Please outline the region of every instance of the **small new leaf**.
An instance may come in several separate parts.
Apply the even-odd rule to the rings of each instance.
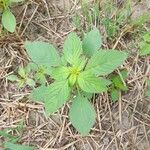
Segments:
[[[120,92],[119,90],[114,89],[110,92],[112,101],[115,102],[119,100],[119,96]]]
[[[146,33],[143,37],[144,41],[146,42],[150,42],[150,31],[149,29],[148,33]]]
[[[143,37],[144,40],[141,42],[140,43],[139,47],[140,45],[140,56],[142,56],[149,55],[150,53],[150,31],[148,31]]]
[[[10,75],[6,77],[6,79],[12,81],[12,82],[17,81],[19,80],[17,76],[15,75]]]
[[[71,87],[75,85],[74,84],[76,83],[77,76],[75,74],[71,74],[69,78],[69,84]]]
[[[26,84],[32,87],[36,86],[35,85],[35,81],[33,79],[27,78]]]
[[[115,75],[111,77],[111,80],[115,87],[116,88],[119,90],[127,91],[128,89],[129,88],[125,85],[124,84],[120,76],[119,75]],[[124,81],[126,79],[128,75],[127,76],[127,71],[124,70],[120,72],[121,75]]]
[[[45,74],[38,72],[35,74],[35,81],[39,83],[44,85],[46,83],[46,79]]]
[[[18,74],[21,76],[19,77],[26,78],[26,73],[24,68],[20,67],[19,66]]]
[[[94,109],[90,102],[89,102],[87,98],[79,96],[75,98],[71,106],[69,114],[69,117],[72,124],[77,130],[79,132],[84,135],[87,135],[90,131],[90,130],[94,124],[95,122],[96,114]]]
[[[150,54],[150,43],[149,43],[142,41],[140,44],[140,56],[144,56]]]

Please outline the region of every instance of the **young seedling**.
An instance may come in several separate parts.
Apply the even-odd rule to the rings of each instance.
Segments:
[[[148,12],[144,12],[146,13],[141,13],[143,14],[131,21],[130,25],[134,27],[135,28],[141,27],[140,28],[140,30],[143,25],[144,24],[149,22],[150,20],[150,13]]]
[[[46,76],[50,75],[53,81],[50,85],[47,82],[36,88],[34,88],[31,94],[31,98],[36,101],[42,101],[45,105],[45,109],[48,114],[52,114],[60,109],[69,99],[72,102],[69,113],[69,118],[72,124],[77,130],[79,132],[84,135],[87,135],[95,122],[96,114],[94,108],[90,102],[91,95],[95,93],[99,93],[106,92],[111,82],[104,77],[112,72],[118,67],[123,64],[127,57],[127,53],[114,50],[105,50],[101,49],[101,36],[98,29],[95,28],[84,36],[83,42],[75,33],[70,33],[66,39],[64,45],[63,50],[63,54],[60,56],[54,47],[50,44],[43,42],[38,41],[32,42],[27,41],[25,44],[25,48],[27,52],[33,63],[35,63],[39,68],[43,68]]]
[[[4,28],[8,31],[12,33],[15,31],[16,25],[16,19],[14,15],[13,14],[10,9],[10,5],[13,3],[16,3],[24,1],[25,0],[0,0],[0,13],[2,13],[2,17],[1,22]]]
[[[119,32],[120,34],[120,30],[124,30],[125,24],[130,21],[131,9],[131,0],[120,1],[120,4],[122,1],[123,5],[121,7],[117,6],[115,2],[111,0],[106,0],[108,1],[104,1],[101,3],[101,7],[100,20],[101,24],[105,27],[105,29],[107,36],[108,39],[113,40],[115,36],[116,37]],[[119,5],[119,2],[118,3]]]
[[[142,56],[149,55],[150,53],[150,31],[149,31],[143,36],[143,40],[144,41],[140,42],[140,56]]]
[[[18,75],[10,74],[12,75],[7,76],[7,79],[13,82],[15,82],[13,81],[17,82],[18,87],[21,88],[27,85],[32,86],[30,87],[34,87],[35,86],[35,82],[30,76],[30,67],[28,64],[28,66],[24,68],[20,67],[18,70]]]
[[[95,26],[99,21],[100,12],[99,7],[99,3],[101,2],[94,2],[92,5],[89,0],[82,0],[81,3],[81,11],[85,20],[86,20],[86,25],[89,32],[92,28],[94,23]],[[81,16],[80,17],[81,13],[79,16],[78,11],[73,18],[72,21],[73,21],[73,25],[80,31],[84,32],[82,27]]]
[[[2,130],[4,131],[0,131],[0,136],[2,136],[4,140],[3,144],[5,149],[6,150],[34,150],[34,147],[31,147],[27,145],[16,144],[19,143],[20,137],[18,136],[14,136],[8,133],[7,134],[7,130]],[[20,128],[19,125],[18,128]]]
[[[127,91],[128,89],[128,88],[125,83],[125,79],[126,80],[128,76],[128,72],[126,70],[122,70],[121,72],[120,70],[120,74],[111,74],[110,73],[109,78],[112,83],[109,88],[108,90],[110,94],[112,101],[115,102],[119,100],[119,96],[121,91]]]

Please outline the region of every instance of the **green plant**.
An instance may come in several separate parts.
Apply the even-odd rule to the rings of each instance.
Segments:
[[[109,78],[112,83],[110,86],[108,91],[109,91],[112,101],[115,102],[119,100],[119,96],[121,91],[127,91],[128,89],[128,88],[125,83],[124,80],[126,80],[128,76],[128,72],[125,70],[121,70],[123,71],[119,71],[119,74],[113,74],[109,75]]]
[[[149,31],[143,36],[143,40],[144,41],[140,42],[140,56],[144,56],[150,54],[150,31]]]
[[[63,54],[60,56],[52,45],[48,44],[48,43],[36,41],[37,42],[32,42],[26,41],[25,46],[27,52],[33,63],[35,63],[38,67],[42,67],[45,73],[45,77],[49,77],[49,74],[53,81],[49,86],[48,82],[42,84],[38,87],[33,89],[31,96],[32,100],[41,101],[45,104],[45,107],[47,114],[51,114],[55,112],[66,103],[69,99],[72,100],[72,104],[70,108],[69,117],[72,124],[80,133],[84,135],[88,134],[91,128],[95,122],[96,114],[93,107],[90,102],[90,98],[93,93],[99,93],[107,91],[107,86],[109,86],[111,82],[104,77],[109,74],[115,70],[118,66],[122,65],[127,57],[127,53],[114,50],[105,50],[101,49],[101,37],[98,29],[95,28],[84,36],[83,42],[75,33],[70,33],[65,41],[63,49]]]
[[[18,87],[20,88],[26,86],[24,85],[28,85],[34,87],[35,86],[35,82],[30,76],[31,65],[29,64],[28,66],[24,68],[20,67],[18,70],[18,75],[12,75],[14,74],[7,76],[7,79],[13,82],[13,81],[17,81]]]
[[[34,148],[27,145],[16,144],[19,142],[20,138],[21,137],[10,135],[12,134],[7,133],[7,132],[5,129],[4,131],[0,131],[0,137],[1,135],[4,139],[4,144],[3,142],[5,150],[34,150]],[[18,126],[19,128],[21,127],[19,126]]]
[[[99,2],[94,2],[92,5],[91,2],[88,0],[82,0],[81,3],[81,11],[80,15],[79,12],[76,13],[72,20],[74,26],[79,30],[83,32],[84,32],[83,30],[81,18],[81,12],[85,21],[84,26],[86,26],[88,31],[89,31],[93,28],[93,24],[95,27],[98,21],[99,22],[100,11],[99,10]]]
[[[14,32],[16,27],[16,19],[12,12],[11,12],[9,7],[12,3],[16,3],[24,1],[25,0],[0,0],[0,12],[2,13],[2,17],[1,21],[4,28],[10,32]]]
[[[135,27],[139,27],[144,26],[142,25],[148,22],[149,22],[150,18],[150,14],[146,12],[147,13],[144,13],[135,19],[131,21],[131,25],[135,28]]]
[[[102,11],[100,18],[101,23],[105,28],[107,34],[107,38],[110,39],[114,38],[117,34],[118,33],[120,33],[119,29],[120,31],[124,25],[130,20],[129,17],[131,14],[131,0],[126,0],[124,3],[123,7],[119,8],[115,5],[113,1],[109,0],[108,1],[104,1],[104,2],[101,7]]]

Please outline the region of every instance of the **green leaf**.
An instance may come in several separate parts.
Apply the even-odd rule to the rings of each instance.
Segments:
[[[26,79],[19,79],[17,85],[18,83],[18,87],[21,88],[25,86]]]
[[[77,13],[72,19],[74,26],[78,29],[82,28],[81,27],[81,18]]]
[[[95,76],[89,72],[85,71],[85,72],[80,73],[78,77],[78,83],[80,88],[84,91],[90,93],[98,93],[102,92],[107,91],[107,87],[108,83],[106,82],[107,80],[100,78],[99,78]]]
[[[34,87],[35,85],[35,81],[32,79],[28,78],[26,82],[29,86]]]
[[[64,55],[62,55],[61,58],[61,65],[63,66],[67,66],[67,60],[66,60]]]
[[[0,131],[0,136],[5,137],[3,138],[8,138],[10,140],[14,140],[15,138],[15,137],[9,134],[5,131]]]
[[[146,96],[149,97],[150,97],[150,89],[146,91]]]
[[[90,131],[90,130],[94,124],[95,122],[96,114],[94,109],[90,102],[87,100],[89,99],[79,96],[75,98],[71,106],[69,114],[69,117],[72,124],[76,129],[79,132],[84,135],[87,135]]]
[[[46,77],[44,76],[49,75],[51,75],[52,70],[51,67],[49,67],[39,66],[36,71],[35,75],[35,79],[38,83],[43,84],[47,83],[46,82]]]
[[[28,63],[28,66],[27,67],[31,69],[29,70],[36,71],[38,70],[38,65],[32,62]]]
[[[40,101],[44,102],[45,97],[49,88],[43,85],[39,87],[32,90],[30,97],[32,98],[32,100],[36,101]]]
[[[46,82],[46,78],[44,73],[37,72],[35,75],[35,78],[36,82],[40,83],[41,84],[45,84]]]
[[[79,58],[82,53],[82,42],[81,42],[79,37],[74,33],[70,33],[65,41],[64,46],[64,51],[65,59],[71,64],[73,64],[77,62]]]
[[[26,78],[26,73],[24,68],[20,67],[19,68],[18,73],[22,78]]]
[[[124,85],[121,79],[116,77],[117,78],[113,78],[112,81],[114,83],[115,87],[121,90],[126,91],[128,90],[127,86]]]
[[[68,100],[70,92],[70,89],[68,85],[68,81],[57,81],[53,83],[48,87],[48,89],[44,100],[45,102],[45,104],[46,112],[50,114],[56,112],[59,108],[63,106],[64,103]]]
[[[102,42],[100,33],[98,29],[96,28],[95,28],[87,34],[84,38],[83,41],[83,45],[82,45],[84,53],[89,57],[91,57],[97,50],[98,52],[98,50],[101,46]]]
[[[131,22],[132,25],[135,26],[142,26],[144,23],[149,22],[150,18],[150,16],[149,12],[145,12],[147,13],[144,13]]]
[[[145,42],[150,42],[150,31],[143,36],[145,37],[143,37]]]
[[[69,78],[69,84],[71,87],[75,84],[77,79],[77,75],[73,74],[71,74]]]
[[[5,29],[7,29],[10,33],[11,31],[11,33],[15,31],[16,25],[16,21],[15,17],[9,9],[8,9],[4,11],[2,15],[2,23]]]
[[[150,80],[147,80],[147,86],[150,87]]]
[[[82,91],[82,96],[88,98],[86,99],[91,100],[94,94],[93,93],[89,93]]]
[[[127,70],[123,70],[119,73],[121,73],[122,77],[124,80],[128,78],[128,71]]]
[[[88,0],[82,0],[82,5],[86,5],[91,1]]]
[[[87,62],[87,59],[84,57],[80,57],[80,58],[76,64],[75,67],[79,69],[80,71],[83,70]]]
[[[6,79],[12,81],[12,82],[17,81],[19,80],[17,76],[15,75],[10,75],[6,77]]]
[[[60,62],[60,58],[56,50],[52,45],[45,42],[35,41],[36,42],[31,42],[27,41],[26,43],[25,41],[25,47],[27,51],[28,54],[32,60],[34,62],[39,65],[48,67],[53,66],[59,66]]]
[[[115,102],[119,100],[119,96],[120,92],[119,90],[114,89],[110,92],[112,101]]]
[[[118,75],[114,75],[111,79],[111,80],[115,87],[121,90],[126,91],[128,90],[128,87],[125,85],[124,84],[120,76]],[[124,71],[120,72],[124,80],[125,79],[127,78],[127,73],[124,69]]]
[[[72,66],[74,68],[78,68],[78,70],[83,70],[88,60],[85,56],[80,56],[82,57],[78,58],[79,59],[75,62],[74,63]]]
[[[30,147],[26,145],[22,145],[16,144],[9,142],[5,142],[4,147],[5,149],[14,150],[34,150],[34,148],[32,147]]]
[[[127,53],[118,51],[116,50],[102,50],[100,51],[95,53],[89,61],[86,67],[86,70],[91,70],[94,74],[99,76],[100,75],[106,75],[111,73],[112,72],[118,67],[123,64],[123,63],[127,57]]]
[[[31,69],[30,65],[28,65],[24,67],[24,69],[27,75],[29,75],[32,70]]]
[[[102,24],[105,26],[107,34],[107,37],[110,39],[112,39],[113,35],[114,37],[117,32],[117,27],[119,27],[115,24],[117,23],[115,22],[111,19],[106,17],[106,19],[105,17],[102,21]]]
[[[140,44],[140,56],[142,56],[150,54],[150,43],[142,42]]]
[[[61,66],[62,67],[53,68],[52,70],[51,77],[56,80],[63,80],[67,79],[68,75],[69,77],[70,71],[69,67],[65,67]]]
[[[44,70],[44,74],[51,76],[52,72],[52,67],[46,67]]]

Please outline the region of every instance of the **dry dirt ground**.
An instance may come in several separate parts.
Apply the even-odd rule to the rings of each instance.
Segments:
[[[59,49],[61,50],[65,38],[71,31],[77,31],[80,36],[80,32],[75,27],[72,22],[72,18],[75,13],[79,13],[81,8],[77,0],[34,0],[32,1],[28,1],[24,4],[17,5],[12,8],[17,18],[17,29],[15,33],[2,35],[0,39],[0,130],[9,129],[9,134],[21,136],[20,144],[27,144],[36,146],[36,150],[150,150],[150,99],[146,98],[144,94],[146,87],[145,81],[150,75],[150,57],[139,57],[138,52],[138,46],[132,44],[137,41],[130,38],[126,40],[124,36],[118,36],[114,41],[114,43],[108,44],[104,37],[104,47],[107,48],[107,47],[111,48],[115,45],[116,49],[121,49],[120,47],[131,50],[131,54],[126,62],[124,63],[123,68],[127,69],[129,73],[129,76],[126,82],[129,88],[129,91],[120,95],[119,101],[115,103],[111,103],[111,101],[107,94],[98,94],[94,100],[93,98],[93,104],[97,113],[97,119],[95,124],[89,135],[85,137],[83,137],[75,131],[68,119],[68,115],[69,104],[67,104],[57,113],[49,117],[45,116],[43,105],[39,103],[34,103],[28,96],[31,90],[27,87],[19,90],[15,84],[7,81],[5,77],[9,74],[17,70],[19,65],[23,66],[27,63],[28,59],[27,55],[23,47],[23,42],[26,40],[39,40],[46,41],[55,45]],[[150,12],[150,2],[148,1],[135,2],[137,3],[133,8],[133,13],[132,17],[135,18],[140,15],[143,11]],[[81,15],[82,21],[82,27],[86,29],[86,21],[83,15]],[[21,131],[16,128],[21,124],[23,124]],[[0,136],[0,145],[2,145],[4,139]],[[0,146],[0,150],[3,150],[3,146]],[[143,28],[148,29],[145,25]],[[96,26],[101,29],[99,25]],[[121,2],[117,0],[116,2]]]

